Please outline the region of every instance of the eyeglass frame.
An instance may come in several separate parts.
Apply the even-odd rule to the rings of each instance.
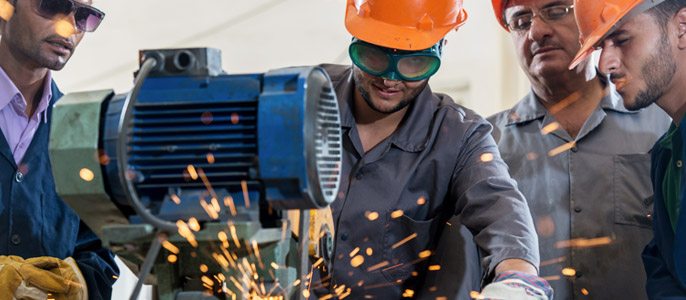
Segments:
[[[542,8],[535,12],[532,10],[531,12],[518,15],[514,18],[506,22],[507,26],[511,31],[516,32],[524,32],[530,30],[533,23],[533,21],[536,17],[540,17],[544,21],[547,23],[551,21],[557,21],[561,20],[565,17],[569,16],[574,10],[574,4],[567,5],[565,4],[561,4]],[[525,28],[516,28],[513,24],[516,19],[524,16],[530,16],[529,25]],[[558,18],[550,18],[546,12],[557,8],[564,8],[564,13]]]
[[[78,30],[85,32],[93,32],[97,29],[104,19],[106,15],[106,13],[99,9],[91,5],[87,4],[74,0],[64,0],[72,3],[72,9],[67,15],[75,14],[80,7],[85,7],[90,9],[102,16],[97,26],[92,30],[86,30],[78,27],[78,20],[76,26]],[[34,1],[32,7],[35,13],[40,16],[47,19],[52,19],[60,13],[53,14],[53,16],[49,16],[43,12],[40,11],[41,3],[44,1],[51,1],[49,0],[31,0]],[[14,0],[15,2],[18,0]]]
[[[416,51],[395,49],[381,46],[369,43],[354,37],[348,48],[349,55],[354,65],[370,75],[393,80],[412,81],[420,81],[428,78],[434,75],[440,68],[442,60],[442,48],[445,41],[442,39],[431,47],[426,49]],[[353,47],[357,44],[365,46],[370,46],[379,50],[385,54],[389,59],[389,65],[383,72],[376,72],[367,68],[363,65],[356,62],[352,53]],[[437,64],[433,70],[421,76],[414,78],[404,76],[398,69],[398,63],[400,59],[414,56],[431,56],[437,58]]]

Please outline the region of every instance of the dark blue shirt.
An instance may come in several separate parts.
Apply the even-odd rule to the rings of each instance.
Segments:
[[[101,246],[101,242],[95,235],[79,218],[75,213],[56,193],[48,152],[50,116],[47,123],[42,122],[36,132],[29,147],[20,164],[16,164],[12,153],[4,136],[0,135],[0,255],[15,255],[25,258],[44,256],[55,257],[61,259],[72,257],[77,261],[79,267],[87,282],[89,300],[110,299],[112,286],[119,272],[112,253]],[[53,99],[59,99],[62,95],[53,82],[52,89]],[[53,100],[48,111],[50,112],[54,102]]]
[[[681,213],[676,222],[676,229],[673,228],[665,201],[665,195],[663,189],[663,182],[673,156],[671,149],[658,142],[653,148],[652,157],[651,177],[655,193],[653,230],[654,228],[654,238],[643,251],[643,259],[648,279],[647,284],[647,291],[650,299],[686,299],[686,214]],[[686,207],[686,185],[685,180],[686,176],[682,173],[680,186],[681,190],[679,197],[680,207]],[[675,134],[679,134],[681,140],[686,140],[686,118],[683,118]],[[680,157],[686,157],[686,147],[682,147]],[[680,168],[683,173],[686,168]]]

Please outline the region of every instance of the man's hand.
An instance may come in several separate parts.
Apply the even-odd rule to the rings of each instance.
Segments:
[[[48,293],[58,300],[83,300],[87,299],[87,288],[86,283],[75,261],[71,257],[64,260],[51,257],[40,257],[30,258],[25,260],[17,256],[0,256],[0,300],[21,299],[46,299]]]
[[[513,271],[509,271],[498,274],[492,283],[487,285],[476,299],[501,300],[553,300],[553,291],[548,282],[538,276],[520,272]]]

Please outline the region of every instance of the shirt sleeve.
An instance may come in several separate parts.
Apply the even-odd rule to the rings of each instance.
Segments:
[[[101,241],[97,237],[86,224],[81,221],[79,227],[79,231],[76,246],[73,257],[76,261],[88,285],[88,299],[93,300],[107,300],[111,299],[112,287],[119,273],[119,270],[114,260],[114,256],[112,252],[102,247]]]
[[[532,218],[524,197],[518,190],[516,182],[510,176],[506,165],[502,159],[491,133],[492,125],[479,119],[464,135],[461,149],[451,183],[451,191],[456,200],[456,214],[461,214],[463,224],[473,233],[475,241],[483,253],[482,266],[485,270],[483,283],[488,282],[494,275],[495,267],[505,259],[521,259],[529,262],[537,268],[540,260],[537,239]]]

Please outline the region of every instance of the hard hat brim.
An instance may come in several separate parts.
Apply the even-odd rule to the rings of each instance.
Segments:
[[[445,37],[450,31],[459,27],[467,20],[467,13],[463,8],[456,23],[448,26],[443,26],[420,32],[417,28],[404,27],[392,25],[369,18],[362,17],[355,13],[350,13],[346,14],[345,25],[350,34],[357,38],[366,42],[385,47],[402,50],[414,51],[428,49]],[[356,9],[348,7],[348,9]]]

